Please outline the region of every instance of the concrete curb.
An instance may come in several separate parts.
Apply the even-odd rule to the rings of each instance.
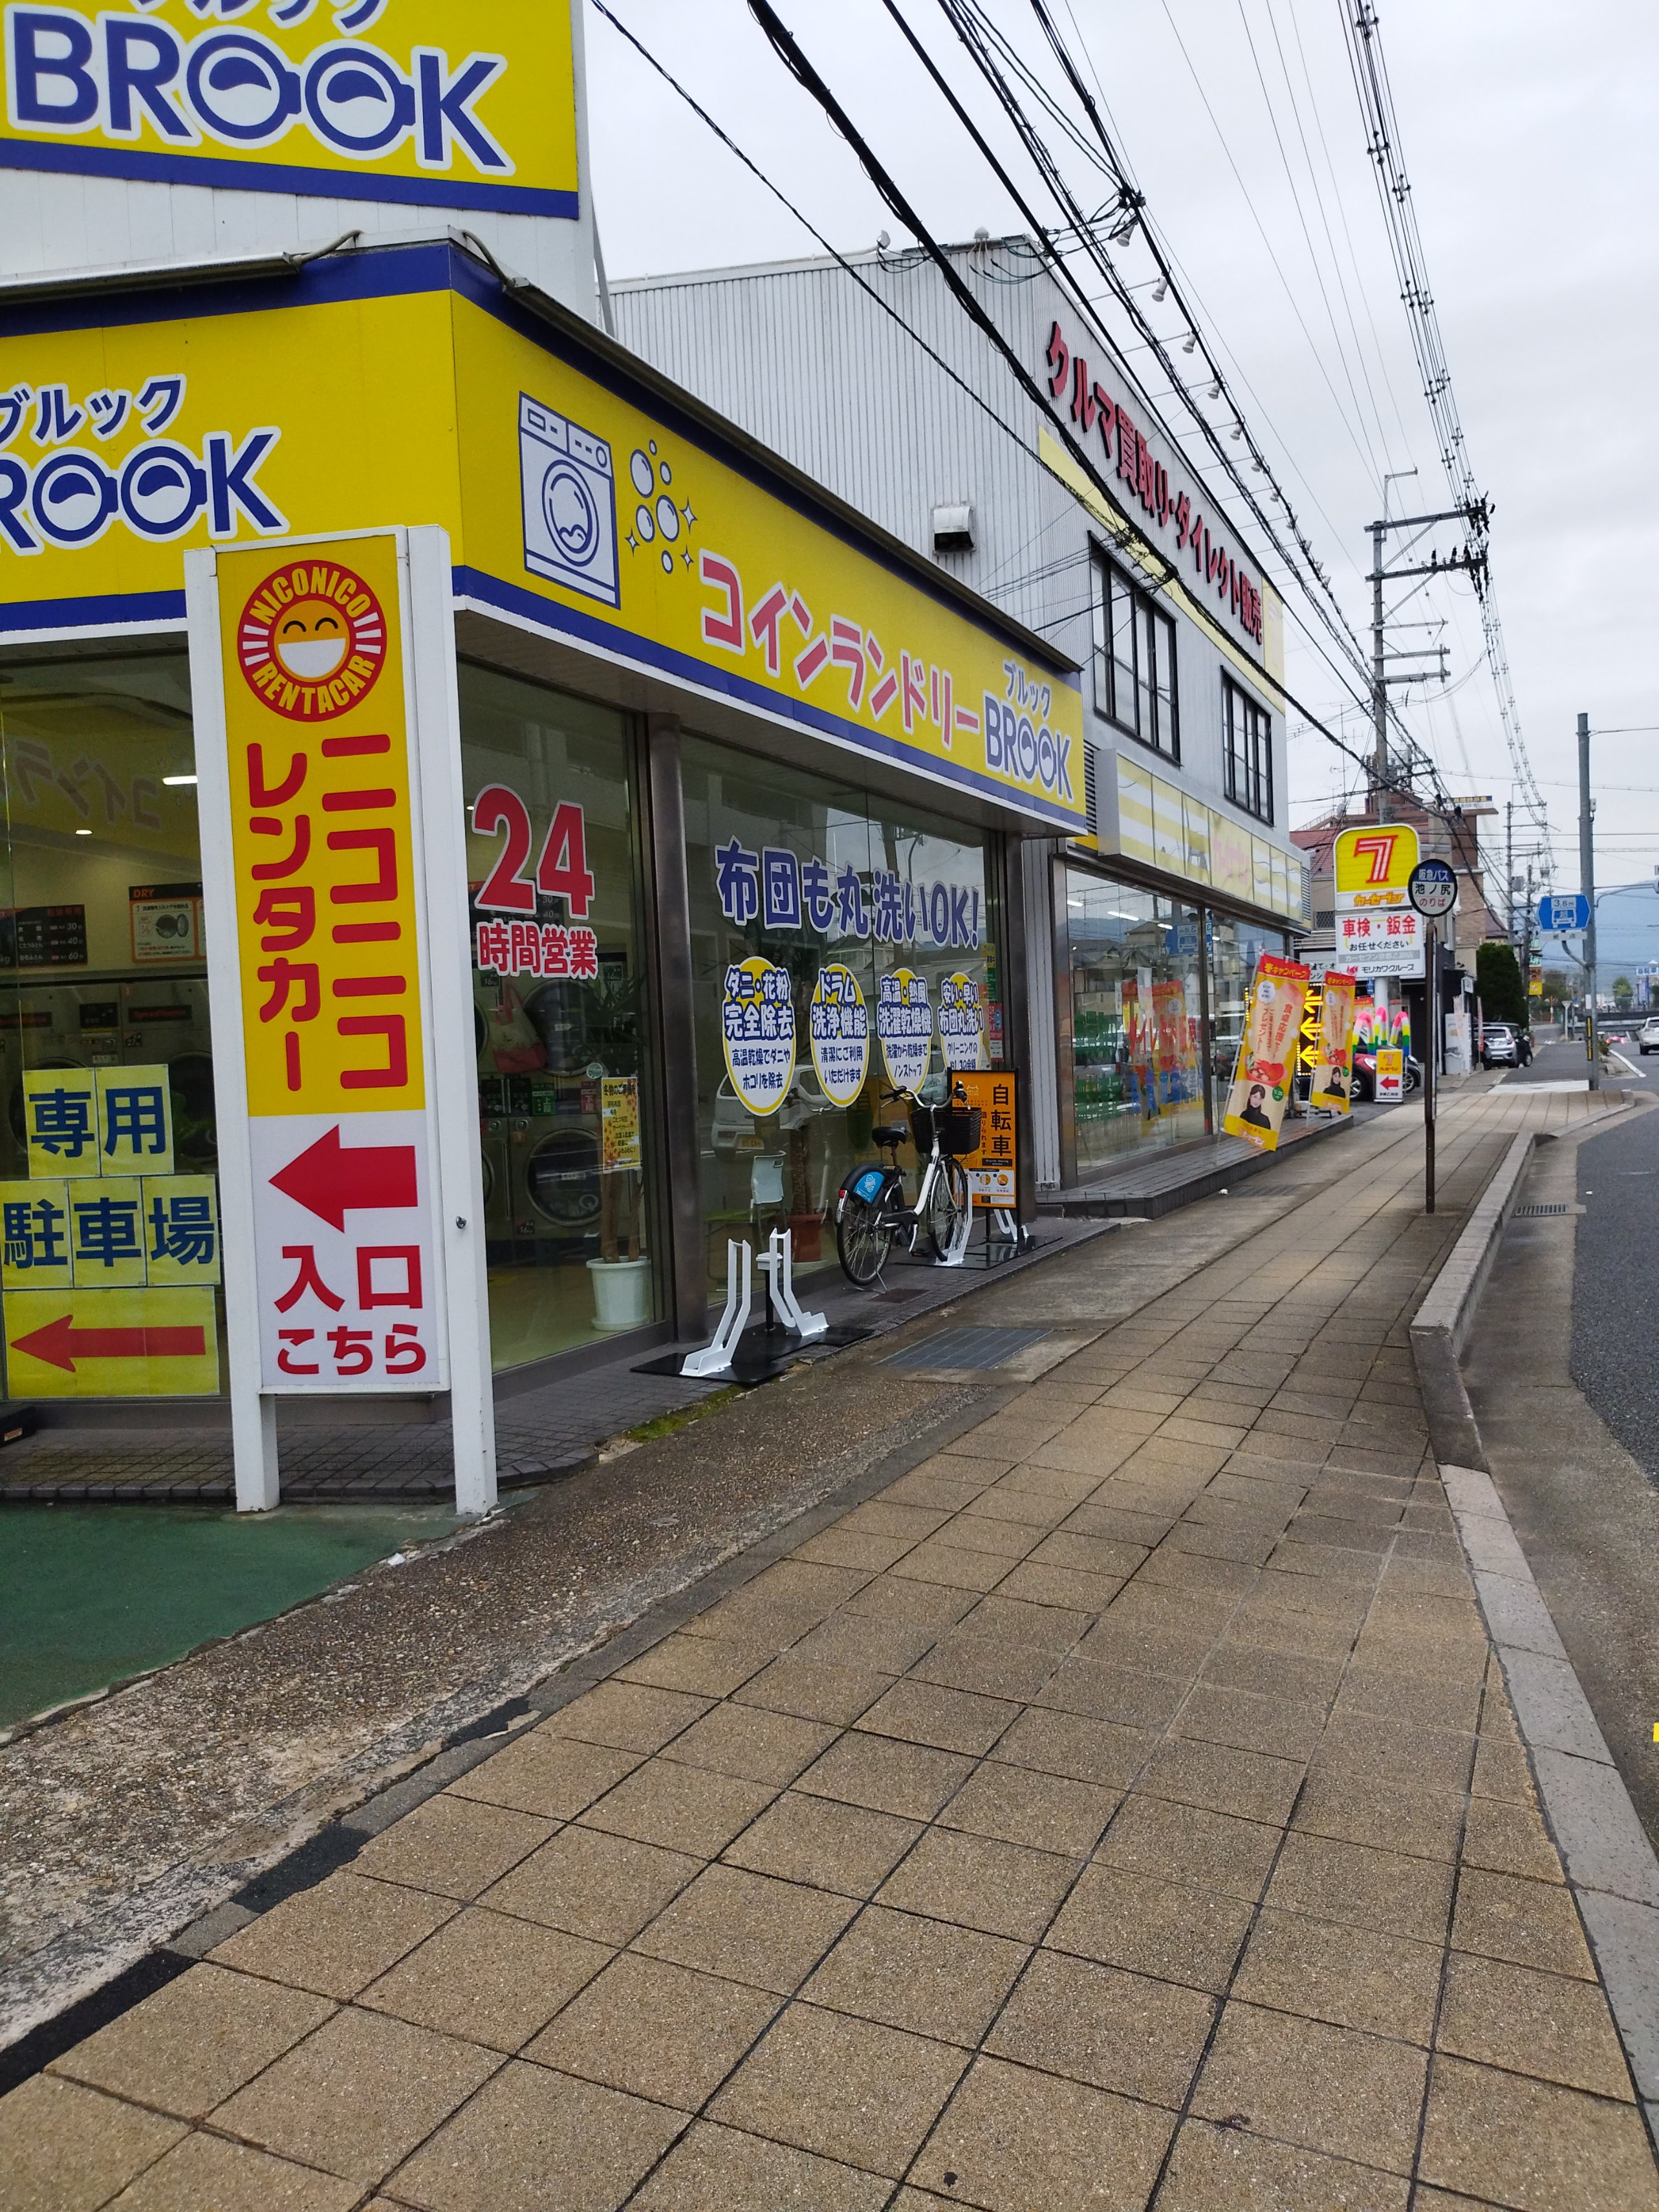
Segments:
[[[1659,2147],[1659,1863],[1571,1662],[1491,1476],[1458,1361],[1529,1162],[1534,1139],[1515,1139],[1409,1330],[1441,1478],[1532,1766],[1546,1821],[1557,1844],[1656,2145]]]

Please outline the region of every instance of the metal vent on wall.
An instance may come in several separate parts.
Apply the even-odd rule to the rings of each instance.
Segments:
[[[1085,741],[1083,750],[1086,826],[1090,835],[1098,835],[1097,781],[1097,756],[1094,748]]]

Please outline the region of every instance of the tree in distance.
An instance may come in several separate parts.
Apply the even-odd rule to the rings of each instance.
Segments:
[[[1528,1007],[1524,979],[1513,948],[1507,943],[1498,941],[1480,944],[1476,953],[1476,988],[1485,1020],[1489,1023],[1508,1023],[1521,1028],[1529,1028]]]

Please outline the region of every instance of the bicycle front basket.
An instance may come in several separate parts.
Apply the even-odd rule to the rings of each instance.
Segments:
[[[943,1153],[961,1156],[978,1152],[981,1142],[981,1110],[976,1107],[968,1108],[952,1105],[937,1109],[937,1126],[940,1149]]]

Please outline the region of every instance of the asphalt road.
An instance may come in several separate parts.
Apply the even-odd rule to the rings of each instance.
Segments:
[[[1465,1357],[1465,1376],[1492,1473],[1559,1632],[1652,1841],[1659,1844],[1659,1378],[1651,1353],[1659,1316],[1659,1115],[1639,1113],[1598,1137],[1562,1139],[1537,1147],[1522,1194],[1522,1205],[1560,1207],[1560,1212],[1516,1216],[1507,1227]]]
[[[1659,1340],[1659,1115],[1644,1113],[1578,1147],[1577,1198],[1586,1209],[1577,1228],[1573,1278],[1571,1370],[1573,1381],[1613,1434],[1650,1478],[1659,1478],[1659,1369],[1653,1354]]]

